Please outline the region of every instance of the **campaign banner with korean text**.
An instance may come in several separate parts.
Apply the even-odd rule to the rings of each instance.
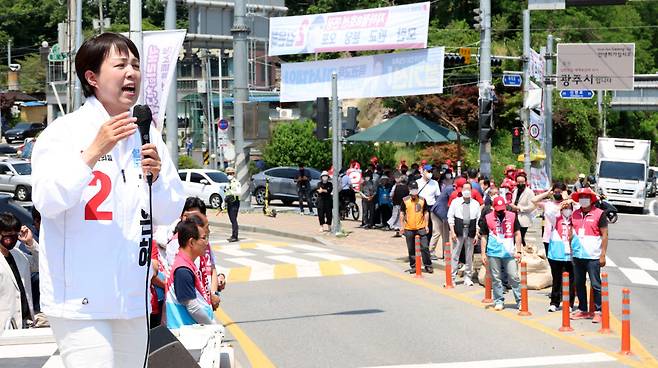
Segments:
[[[270,18],[269,41],[269,56],[282,55],[328,52],[397,49],[427,48],[430,7],[430,2],[332,13]]]
[[[281,89],[280,102],[309,101],[314,100],[318,97],[331,97],[331,76],[333,71],[337,72],[338,86],[338,98],[343,99],[383,97],[413,95],[434,94],[443,92],[443,77],[444,47],[433,48],[396,53],[392,53],[358,57],[299,63],[285,63],[281,65]]]
[[[143,32],[143,46],[141,58],[141,95],[143,103],[149,106],[153,114],[153,122],[158,129],[162,129],[168,96],[170,92],[171,80],[175,77],[177,60],[186,34],[186,30],[165,30],[163,31],[149,31]]]

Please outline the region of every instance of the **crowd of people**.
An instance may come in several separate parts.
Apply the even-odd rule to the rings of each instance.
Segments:
[[[547,191],[534,191],[530,186],[527,173],[513,165],[505,166],[503,179],[497,184],[490,178],[481,176],[478,170],[473,168],[455,171],[450,159],[440,164],[430,164],[424,161],[407,166],[403,160],[396,168],[380,164],[374,157],[356,182],[353,175],[343,174],[340,183],[340,202],[356,201],[356,194],[360,194],[362,213],[360,228],[394,231],[393,237],[404,237],[408,251],[410,273],[416,272],[415,242],[418,237],[421,245],[421,258],[425,272],[433,273],[432,261],[443,258],[442,244],[449,243],[452,255],[452,280],[455,284],[459,275],[463,275],[463,285],[473,286],[474,266],[474,254],[479,253],[493,280],[494,310],[503,310],[505,289],[511,289],[516,303],[520,306],[520,285],[518,263],[527,248],[526,234],[540,210],[544,219],[542,237],[553,280],[548,312],[560,310],[562,272],[568,272],[570,277],[571,304],[573,308],[577,296],[579,308],[572,311],[573,319],[590,318],[595,323],[600,322],[600,267],[604,266],[607,247],[607,221],[604,212],[594,204],[600,199],[589,187],[595,181],[581,173],[572,193],[564,183],[557,182]],[[323,171],[317,188],[311,188],[301,170],[298,179],[304,183],[300,188],[300,209],[303,209],[302,199],[310,202],[312,190],[318,190],[318,218],[323,231],[330,231],[332,207],[331,196],[333,190],[329,172]],[[586,275],[591,279],[596,313],[590,314],[587,308]],[[359,164],[352,162],[350,168],[360,168]]]

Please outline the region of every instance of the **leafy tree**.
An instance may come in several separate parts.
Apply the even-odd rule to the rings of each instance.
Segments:
[[[272,137],[264,149],[263,158],[268,166],[295,166],[300,163],[306,166],[315,168],[321,170],[329,168],[331,164],[331,143],[328,141],[320,141],[314,135],[315,124],[311,121],[296,121],[289,123],[282,123],[275,127],[272,133]]]

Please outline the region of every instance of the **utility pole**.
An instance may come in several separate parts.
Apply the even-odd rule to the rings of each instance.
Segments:
[[[222,58],[224,54],[224,49],[220,48],[219,52],[218,63],[219,88],[219,119],[224,119],[223,104],[224,106],[223,89],[223,79],[222,62]],[[219,169],[224,170],[225,169],[224,164],[225,159],[224,158],[224,147],[218,147],[219,159],[220,157],[219,165]],[[223,136],[222,142],[224,142],[226,138],[225,132]],[[218,134],[220,133],[218,126]],[[219,139],[218,142],[219,145]]]
[[[485,105],[491,99],[493,92],[491,72],[491,0],[480,0],[480,16],[482,20],[480,32],[480,61],[479,69],[480,73],[479,78],[479,100],[480,104]],[[491,138],[483,140],[480,136],[480,171],[483,176],[492,177],[491,160]],[[479,112],[483,111],[480,108]]]
[[[333,167],[332,184],[334,189],[332,195],[333,209],[332,213],[333,231],[334,235],[337,235],[341,233],[339,202],[339,175],[341,168],[340,153],[340,134],[341,128],[339,124],[339,113],[337,79],[337,74],[334,70],[332,73],[332,112],[331,116],[332,130],[332,155]]]
[[[177,75],[174,76],[169,87],[169,93],[166,105],[166,114],[165,112],[167,145],[171,159],[175,166],[178,167],[178,157],[179,153],[178,138],[178,124],[177,101]],[[176,0],[167,0],[165,16],[165,29],[172,30],[176,28]]]
[[[597,90],[597,107],[599,119],[599,126],[601,127],[602,131],[602,136],[606,138],[606,128],[604,123],[603,114],[603,91],[599,90],[598,92]]]
[[[242,192],[240,196],[242,208],[246,209],[251,208],[251,197],[248,182],[248,173],[247,162],[248,158],[245,153],[244,132],[244,104],[248,103],[249,99],[248,82],[248,45],[247,40],[250,30],[245,21],[246,11],[246,0],[235,0],[234,15],[234,20],[232,29],[234,54],[233,53],[235,79],[234,80],[234,142],[236,154],[235,163],[235,167],[237,178],[241,184]]]
[[[529,69],[530,53],[530,11],[527,9],[523,9],[523,48],[524,62],[523,67],[524,79],[523,83],[524,87],[523,92],[523,99],[522,118],[524,126],[523,133],[524,131],[524,169],[527,175],[530,175],[531,162],[530,157],[530,147],[529,126],[530,108],[526,106],[529,95],[530,81],[529,79],[530,75]]]
[[[7,54],[8,60],[7,65],[10,66],[11,64],[11,39],[8,39]]]
[[[104,24],[103,5],[103,0],[98,0],[99,10],[99,26],[100,34],[104,33]]]
[[[70,43],[75,46],[75,50],[72,54],[72,65],[71,71],[75,70],[75,56],[80,48],[82,44],[83,40],[82,31],[82,0],[72,0],[75,5],[75,21],[74,28],[75,32],[70,32],[70,34],[74,35],[74,42]],[[82,102],[82,98],[81,83],[79,79],[75,77],[75,73],[71,73],[74,84],[73,103],[73,110],[77,109],[81,106]]]
[[[545,166],[547,175],[549,182],[552,182],[552,141],[553,125],[552,116],[553,94],[554,86],[552,78],[553,73],[554,47],[554,37],[550,33],[547,37],[547,44],[545,57],[546,61],[546,65],[544,85],[545,86],[544,101],[545,154],[546,152]]]
[[[142,59],[145,59],[143,54],[142,29],[142,0],[130,0],[130,17],[129,36],[130,40],[134,43]],[[141,90],[138,99],[138,104],[142,103],[143,99],[142,95]]]

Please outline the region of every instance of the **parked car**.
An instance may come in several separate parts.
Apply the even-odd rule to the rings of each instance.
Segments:
[[[23,122],[16,125],[16,126],[4,132],[4,136],[7,143],[11,143],[15,141],[22,141],[26,138],[31,137],[36,137],[38,133],[45,129],[44,124],[38,123]]]
[[[183,183],[184,191],[187,196],[199,197],[205,203],[212,208],[221,208],[225,198],[225,192],[229,185],[228,177],[222,172],[217,170],[199,169],[184,169],[178,171],[180,178]]]
[[[269,178],[269,200],[281,200],[284,205],[289,205],[298,200],[297,184],[294,179],[299,174],[299,169],[294,167],[275,167],[256,174],[251,177],[252,188],[252,192],[257,204],[262,205],[265,203],[265,181]],[[320,171],[313,168],[304,168],[310,172],[312,193],[311,198],[314,207],[316,207],[317,199],[317,193],[315,189],[320,180]]]
[[[30,228],[34,232],[33,222],[32,215],[30,211],[14,201],[11,194],[4,193],[0,193],[0,213],[8,212],[14,214],[22,224]]]
[[[31,163],[25,160],[12,158],[0,158],[0,191],[13,193],[18,201],[28,201],[31,197]]]
[[[0,155],[5,156],[14,156],[17,154],[17,150],[13,147],[12,147],[7,144],[0,144]]]

